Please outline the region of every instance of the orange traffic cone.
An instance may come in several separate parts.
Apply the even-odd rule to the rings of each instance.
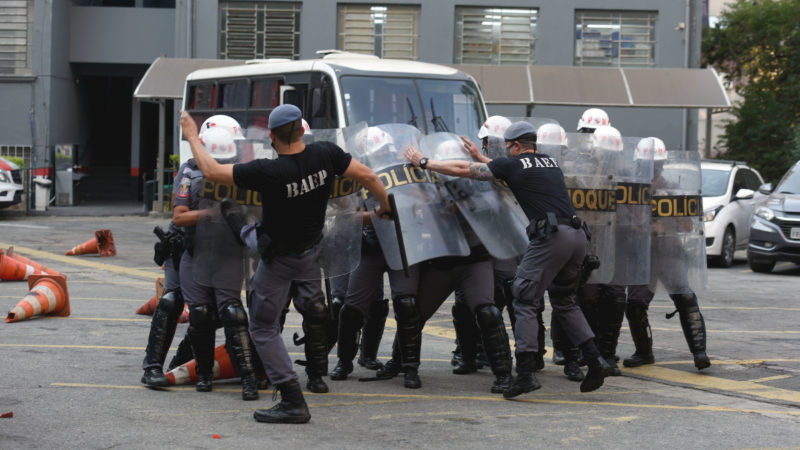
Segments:
[[[70,316],[70,309],[66,278],[62,275],[44,275],[31,275],[28,280],[30,292],[9,312],[5,321],[9,323],[27,319],[35,315],[50,314],[61,316]]]
[[[30,259],[16,252],[12,246],[7,249],[6,254],[14,259],[29,265],[41,273],[46,273],[52,275],[61,275],[61,273],[41,264]]]
[[[0,279],[8,281],[16,281],[27,280],[32,275],[36,273],[36,269],[32,266],[11,257],[7,254],[0,254]]]
[[[215,360],[213,368],[213,379],[227,379],[237,377],[225,345],[224,344],[216,347],[214,356]],[[198,379],[196,371],[196,362],[194,359],[168,372],[164,375],[169,379],[171,385],[176,385],[196,383]]]
[[[164,287],[163,289],[164,280],[163,276],[156,279],[156,293],[153,297],[140,307],[136,311],[137,314],[146,315],[153,315],[157,307],[159,300],[163,295]]]
[[[73,256],[87,254],[98,253],[100,257],[107,256],[116,256],[116,250],[112,233],[110,229],[104,229],[95,231],[95,237],[77,246],[66,252],[66,256]]]

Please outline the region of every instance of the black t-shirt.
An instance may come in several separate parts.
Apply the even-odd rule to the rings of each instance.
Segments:
[[[264,229],[273,241],[291,245],[313,241],[321,234],[324,225],[327,203],[330,193],[334,176],[342,175],[349,166],[352,157],[335,144],[328,142],[315,142],[306,146],[304,151],[291,155],[279,155],[276,160],[261,159],[234,165],[233,170],[234,181],[237,186],[258,191],[262,194],[262,218]]]
[[[569,218],[575,215],[575,211],[570,200],[562,172],[556,160],[544,154],[523,153],[515,157],[509,157],[495,158],[487,164],[494,177],[505,181],[513,193],[528,218],[532,222],[544,219],[547,212],[553,212],[558,217]]]

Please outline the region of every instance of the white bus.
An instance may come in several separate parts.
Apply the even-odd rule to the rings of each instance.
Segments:
[[[246,129],[267,129],[268,114],[278,105],[288,103],[298,106],[312,129],[338,128],[364,121],[370,126],[388,123],[407,123],[415,126],[424,134],[445,130],[474,138],[486,117],[486,108],[475,80],[468,74],[446,66],[411,61],[382,59],[372,56],[333,51],[316,60],[255,60],[243,65],[195,71],[187,76],[183,107],[199,125],[211,115],[224,114],[234,118]],[[181,140],[181,162],[192,156],[185,140]]]

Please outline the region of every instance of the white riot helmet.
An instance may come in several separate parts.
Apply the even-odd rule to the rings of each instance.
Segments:
[[[578,123],[577,131],[581,131],[583,129],[593,130],[601,126],[610,126],[610,120],[607,114],[604,110],[597,108],[590,108],[583,113]]]
[[[654,137],[648,137],[640,140],[634,151],[634,159],[642,159],[665,160],[667,156],[666,148],[664,143],[661,139]]]
[[[366,131],[366,139],[361,142],[365,147],[363,153],[369,155],[379,150],[385,146],[393,144],[393,138],[381,128],[373,126],[374,127],[368,127]]]
[[[592,138],[592,145],[595,150],[606,151],[621,152],[623,149],[622,137],[620,132],[616,128],[609,126],[600,126],[593,131]]]
[[[302,121],[302,126],[304,131],[304,135],[311,135],[313,134],[308,123],[305,119],[301,119]]]
[[[237,148],[232,134],[227,129],[220,127],[206,129],[208,130],[201,134],[200,139],[208,153],[216,160],[229,160],[237,157]]]
[[[436,149],[436,158],[442,160],[457,160],[466,158],[466,154],[462,142],[454,140],[446,140],[439,143]]]
[[[234,140],[240,140],[245,139],[241,126],[236,120],[229,116],[225,115],[214,115],[205,120],[200,127],[199,136],[202,137],[206,131],[217,127],[225,129],[229,132]]]
[[[505,131],[512,122],[505,117],[496,115],[488,118],[484,123],[480,129],[477,136],[480,140],[487,137],[496,137],[503,138]]]
[[[537,137],[537,145],[566,146],[567,144],[567,138],[565,130],[560,125],[553,123],[548,123],[539,127],[536,133]]]

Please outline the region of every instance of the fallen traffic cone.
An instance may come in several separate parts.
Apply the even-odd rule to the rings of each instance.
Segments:
[[[215,360],[212,371],[213,375],[213,379],[227,379],[237,377],[225,345],[224,344],[216,347],[214,356]],[[196,362],[194,359],[164,374],[169,380],[171,385],[178,385],[196,383],[198,379],[196,371]]]
[[[11,257],[7,254],[0,254],[0,279],[7,281],[15,281],[28,280],[30,276],[36,273],[36,269],[32,266]]]
[[[95,237],[77,246],[66,252],[66,256],[74,256],[78,255],[98,253],[100,257],[107,256],[116,256],[116,250],[112,233],[110,229],[104,229],[95,231]]]
[[[12,246],[7,249],[6,254],[14,259],[29,265],[35,268],[38,272],[53,275],[62,275],[61,273],[41,264],[30,259],[16,252]]]
[[[70,316],[70,309],[66,278],[62,275],[44,275],[31,275],[28,280],[30,292],[9,312],[5,321],[9,323],[27,319],[35,315],[50,314],[61,316]]]
[[[164,287],[163,289],[164,280],[163,276],[156,279],[156,293],[153,297],[140,307],[136,311],[137,314],[146,315],[153,315],[157,307],[159,299],[163,296]]]

